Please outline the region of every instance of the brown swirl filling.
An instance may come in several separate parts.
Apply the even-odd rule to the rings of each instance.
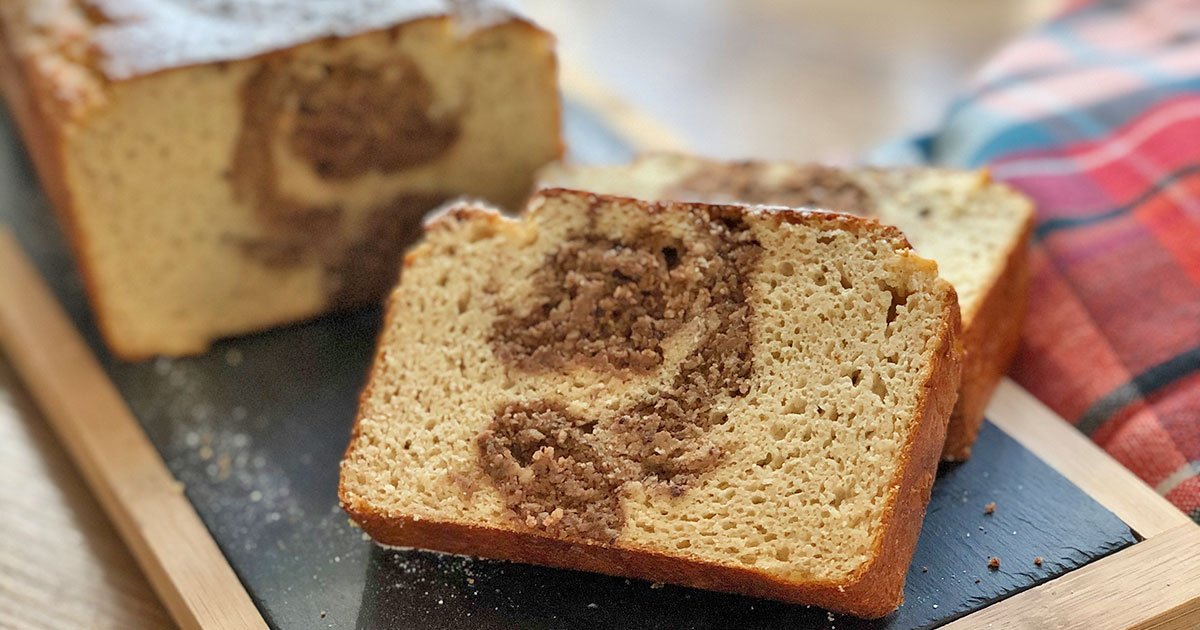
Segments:
[[[481,467],[521,523],[563,535],[610,541],[618,535],[624,520],[619,499],[621,487],[632,481],[651,483],[677,495],[720,462],[723,452],[708,435],[709,429],[727,420],[717,401],[746,395],[752,371],[749,278],[761,251],[740,219],[707,219],[707,237],[687,242],[649,231],[625,242],[585,235],[570,241],[548,256],[532,285],[538,288],[530,306],[502,306],[490,338],[495,356],[517,369],[535,374],[580,367],[621,372],[626,376],[648,376],[663,364],[665,340],[686,325],[699,330],[699,343],[683,360],[668,387],[616,413],[582,419],[554,401],[502,406],[478,440]]]
[[[433,88],[413,63],[402,57],[393,62],[369,69],[349,64],[321,66],[315,76],[303,78],[292,75],[287,90],[288,98],[279,103],[286,110],[294,98],[294,116],[288,139],[290,151],[308,163],[321,178],[336,180],[352,179],[372,170],[384,173],[394,173],[434,161],[449,149],[459,137],[457,118],[436,118],[429,112],[434,100]]]
[[[341,203],[312,203],[286,192],[281,184],[283,164],[299,162],[330,185],[353,181],[370,172],[390,174],[430,163],[449,151],[459,137],[458,115],[440,116],[433,114],[435,95],[431,84],[411,60],[399,55],[370,65],[350,59],[332,65],[283,57],[268,57],[242,86],[243,118],[229,176],[235,197],[255,207],[263,229],[253,238],[230,236],[226,239],[247,258],[265,267],[286,268],[316,264],[322,269],[327,300],[332,308],[378,301],[395,281],[402,248],[418,235],[421,216],[450,196],[436,193],[401,195],[378,203],[353,225]]]

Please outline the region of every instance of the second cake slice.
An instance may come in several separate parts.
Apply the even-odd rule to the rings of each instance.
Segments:
[[[663,581],[823,606],[864,616],[881,616],[898,606],[958,386],[958,306],[954,291],[894,228],[846,215],[736,206],[645,202],[565,190],[539,192],[519,221],[472,204],[456,206],[428,226],[425,241],[407,256],[342,470],[340,492],[343,507],[376,541]]]

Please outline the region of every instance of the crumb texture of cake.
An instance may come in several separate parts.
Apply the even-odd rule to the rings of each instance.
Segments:
[[[866,616],[884,615],[901,603],[903,583],[933,479],[959,376],[957,298],[931,262],[914,254],[898,230],[846,215],[685,203],[649,203],[570,190],[546,190],[536,195],[520,220],[481,207],[459,204],[428,225],[425,240],[407,255],[401,282],[392,296],[379,349],[342,468],[340,494],[344,509],[379,542],[588,570],[813,604]]]
[[[940,274],[955,287],[961,306],[964,345],[962,388],[949,428],[943,457],[954,461],[968,458],[992,392],[1016,352],[1025,309],[1028,280],[1027,243],[1032,225],[1033,209],[1029,200],[1006,186],[989,181],[986,172],[923,168],[884,169],[775,162],[723,162],[679,154],[648,154],[625,166],[550,166],[540,176],[544,185],[574,187],[644,199],[757,204],[828,209],[873,218],[899,228],[921,255],[937,261]]]
[[[346,2],[169,0],[14,0],[0,4],[0,80],[44,184],[71,237],[101,329],[113,351],[126,358],[201,353],[213,340],[382,300],[395,280],[402,250],[418,236],[422,215],[449,199],[464,195],[515,208],[527,195],[537,168],[561,155],[559,99],[552,37],[529,22],[484,2],[350,0]]]

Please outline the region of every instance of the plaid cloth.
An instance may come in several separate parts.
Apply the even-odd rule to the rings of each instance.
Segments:
[[[1200,2],[1192,0],[1152,0],[1140,2],[1076,2],[1055,19],[1001,51],[949,111],[938,131],[907,146],[911,157],[932,164],[990,168],[993,175],[1028,194],[1039,208],[1031,255],[1032,275],[1029,316],[1011,376],[1190,516],[1200,522]],[[895,146],[884,157],[895,162]]]

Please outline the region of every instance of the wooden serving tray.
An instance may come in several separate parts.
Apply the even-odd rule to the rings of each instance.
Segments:
[[[423,628],[694,627],[888,628],[955,627],[1196,627],[1200,622],[1200,528],[1013,383],[1005,381],[995,396],[973,459],[940,471],[900,611],[882,620],[864,621],[804,607],[576,572],[377,548],[349,523],[336,502],[337,463],[347,441],[358,394],[370,360],[380,313],[368,310],[223,342],[202,357],[127,365],[106,354],[94,327],[73,265],[11,126],[0,123],[0,217],[17,235],[0,232],[0,342],[176,620],[184,627],[392,627]],[[619,161],[644,148],[678,148],[668,136],[585,81],[568,75],[567,131],[574,158],[589,161]],[[999,570],[987,568],[991,556],[1002,559]],[[994,515],[983,514],[989,502],[997,503]]]

